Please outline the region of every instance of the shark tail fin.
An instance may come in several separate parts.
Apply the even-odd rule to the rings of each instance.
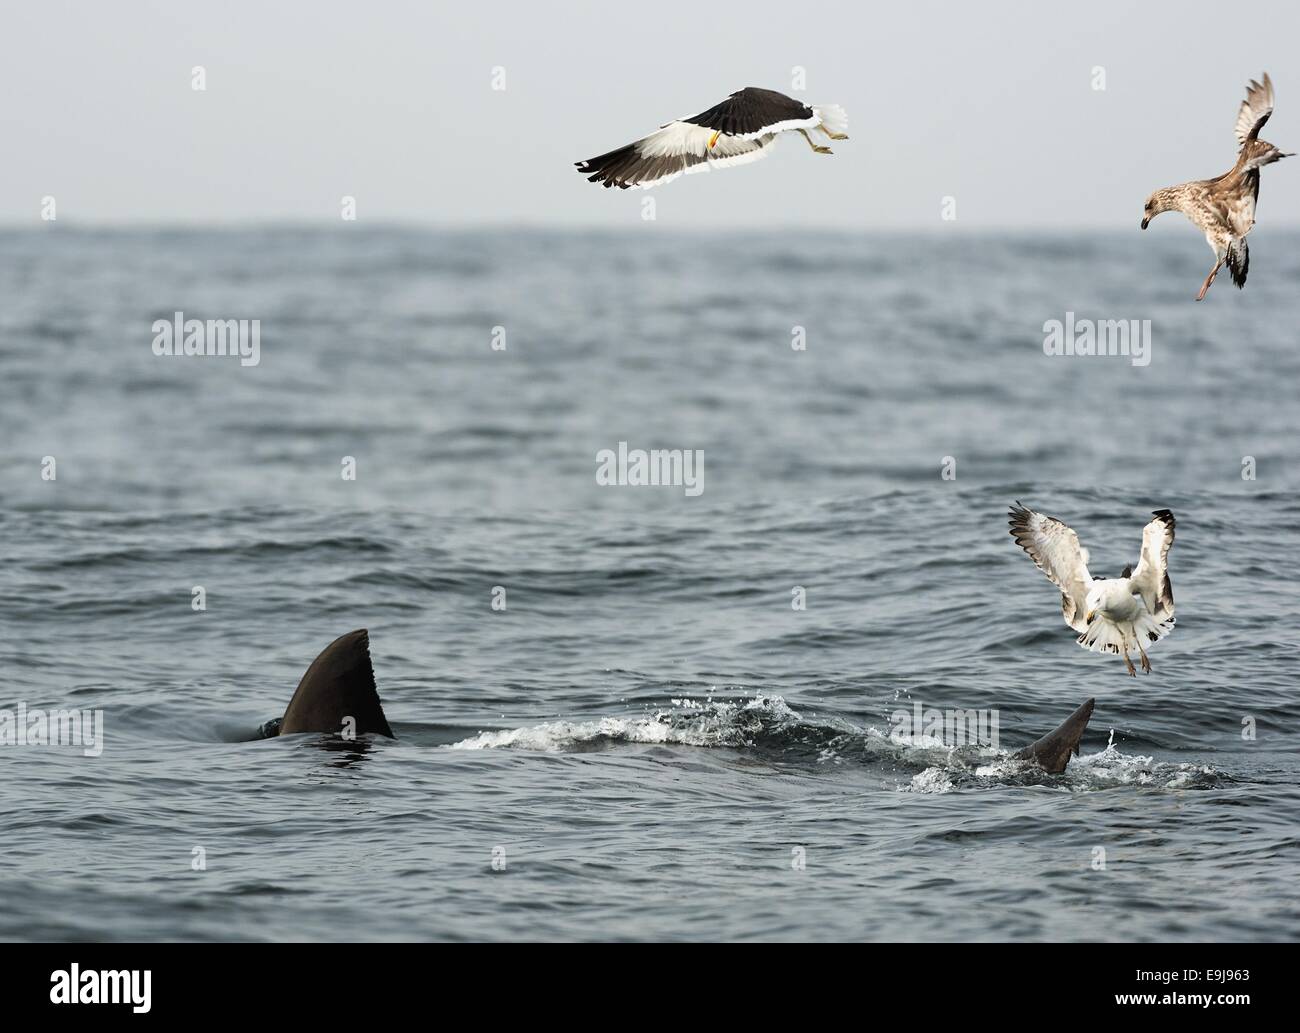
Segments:
[[[1089,698],[1079,707],[1057,728],[1014,755],[1013,759],[1034,761],[1048,773],[1058,774],[1064,771],[1071,756],[1078,755],[1081,736],[1086,729],[1095,705],[1095,698]]]

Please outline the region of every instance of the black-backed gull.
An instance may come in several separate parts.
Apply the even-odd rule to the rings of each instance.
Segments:
[[[816,153],[831,154],[831,148],[815,142],[808,130],[818,130],[833,140],[847,139],[847,115],[837,105],[809,106],[775,91],[748,86],[698,115],[669,122],[653,133],[633,143],[576,164],[577,169],[591,181],[607,186],[650,188],[689,173],[752,162],[766,156],[779,132],[794,131],[801,133]]]
[[[1128,652],[1136,647],[1145,673],[1151,668],[1142,642],[1155,642],[1172,631],[1174,624],[1174,603],[1167,563],[1168,552],[1175,538],[1175,518],[1168,509],[1154,511],[1154,519],[1144,526],[1138,568],[1126,567],[1118,578],[1095,578],[1088,572],[1088,551],[1081,546],[1076,532],[1060,521],[1017,504],[1010,509],[1010,534],[1062,593],[1062,614],[1066,624],[1080,634],[1076,642],[1086,649],[1123,655],[1129,675],[1137,675]]]

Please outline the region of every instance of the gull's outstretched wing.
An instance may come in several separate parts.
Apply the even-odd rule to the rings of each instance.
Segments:
[[[1081,547],[1076,532],[1060,521],[1017,504],[1009,510],[1011,535],[1062,593],[1062,615],[1067,625],[1080,633],[1086,631],[1086,600],[1092,578],[1087,569],[1088,553]]]
[[[1174,615],[1174,602],[1167,564],[1167,557],[1175,537],[1175,518],[1170,510],[1153,511],[1155,518],[1144,527],[1139,564],[1131,577],[1131,583],[1141,596],[1148,611],[1157,621],[1163,621]]]
[[[750,139],[790,129],[811,128],[820,124],[821,119],[815,109],[778,92],[755,87],[748,87],[734,93],[726,100],[684,121],[735,137]]]
[[[1240,106],[1235,127],[1235,133],[1240,147],[1258,137],[1259,132],[1271,115],[1274,104],[1274,90],[1269,76],[1265,72],[1262,84],[1252,79],[1248,85],[1246,98]]]
[[[647,188],[668,182],[684,174],[756,161],[765,156],[775,137],[771,134],[750,138],[721,135],[717,131],[686,121],[673,121],[646,137],[624,147],[576,164],[577,169],[588,177],[589,181],[622,188],[637,187]]]

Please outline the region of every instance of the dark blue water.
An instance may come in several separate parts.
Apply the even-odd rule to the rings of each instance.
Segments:
[[[1192,303],[1210,256],[1195,234],[1059,237],[664,234],[652,226],[624,235],[404,231],[10,232],[0,237],[0,652],[6,677],[0,707],[102,709],[105,741],[99,757],[73,747],[0,745],[0,936],[9,939],[439,938],[1293,939],[1300,915],[1296,659],[1300,639],[1297,420],[1300,236],[1260,231],[1245,292],[1220,279],[1202,305]],[[1059,617],[1059,595],[1006,535],[1005,508],[1016,498],[1071,522],[1103,574],[1133,562],[1149,510],[1170,507],[1179,520],[1170,560],[1179,627],[1151,651],[1152,675],[1128,679],[1119,660],[1081,651]],[[367,626],[379,688],[398,741],[299,736],[239,742],[282,711],[304,667],[331,638]],[[261,320],[261,362],[154,356],[151,323],[178,310],[192,317]],[[1081,317],[1152,320],[1152,361],[1043,355],[1044,321]],[[703,489],[596,485],[596,452],[619,445],[704,450]],[[999,749],[890,740],[890,713],[912,704],[997,710]],[[1026,771],[1006,755],[1051,728],[1090,695],[1098,704],[1080,756],[1059,778]]]

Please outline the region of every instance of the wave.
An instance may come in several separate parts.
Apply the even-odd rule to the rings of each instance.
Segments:
[[[672,709],[662,709],[651,715],[627,718],[607,717],[585,722],[560,721],[509,730],[481,732],[476,736],[452,744],[451,749],[478,749],[519,748],[551,752],[571,752],[618,743],[669,744],[703,747],[753,747],[757,741],[800,722],[800,718],[781,698],[758,696],[746,701],[696,701],[688,699],[672,700]]]
[[[673,699],[669,707],[634,717],[605,717],[588,721],[557,721],[513,729],[486,731],[449,745],[458,750],[518,749],[551,752],[584,752],[627,743],[758,750],[790,760],[819,764],[852,762],[895,769],[901,792],[938,793],[1005,786],[1045,786],[1072,791],[1090,791],[1132,786],[1171,790],[1218,788],[1238,780],[1207,765],[1157,761],[1149,756],[1123,754],[1111,740],[1101,752],[1076,757],[1063,775],[1049,775],[1032,763],[1014,759],[1011,751],[985,746],[952,746],[939,739],[922,735],[887,734],[876,728],[859,728],[843,720],[818,721],[806,719],[777,695],[738,700]]]

